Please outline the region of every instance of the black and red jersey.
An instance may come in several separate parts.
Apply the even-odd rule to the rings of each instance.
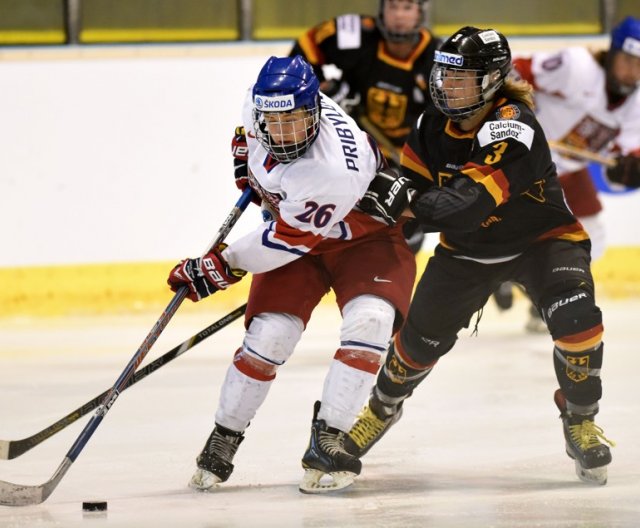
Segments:
[[[545,136],[532,110],[521,101],[499,98],[485,119],[473,131],[465,132],[440,112],[426,112],[420,118],[402,151],[401,162],[403,174],[411,179],[421,194],[410,207],[426,231],[441,232],[441,247],[452,254],[480,260],[505,259],[522,253],[534,242],[552,238],[588,243],[588,235],[566,205]]]
[[[393,57],[387,51],[384,38],[376,26],[374,17],[359,15],[344,15],[317,25],[304,34],[294,45],[290,55],[301,54],[313,67],[320,80],[324,79],[322,66],[332,64],[342,71],[342,81],[347,83],[349,88],[348,99],[359,98],[359,103],[353,117],[358,119],[358,113],[367,117],[394,145],[401,147],[418,117],[430,102],[428,81],[435,51],[440,43],[427,29],[421,28],[419,39],[411,55],[403,61]]]

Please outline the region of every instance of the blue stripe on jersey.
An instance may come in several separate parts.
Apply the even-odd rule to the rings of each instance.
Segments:
[[[348,232],[346,224],[344,221],[339,221],[338,224],[341,231],[341,233],[340,237],[337,238],[341,239],[346,239],[348,235]]]
[[[302,256],[308,253],[285,245],[281,243],[275,243],[269,239],[269,234],[270,230],[264,230],[262,238],[262,242],[263,246],[268,248],[287,252]]]

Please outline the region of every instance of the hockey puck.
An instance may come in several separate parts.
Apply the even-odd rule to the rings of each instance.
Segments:
[[[86,501],[82,503],[82,508],[84,512],[103,512],[107,511],[107,501]]]

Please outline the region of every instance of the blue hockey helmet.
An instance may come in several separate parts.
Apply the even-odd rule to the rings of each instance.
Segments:
[[[618,51],[624,51],[632,55],[640,57],[640,19],[628,16],[616,26],[613,29],[611,35],[611,49]]]
[[[628,16],[619,23],[611,32],[611,43],[606,61],[607,87],[609,92],[621,97],[627,96],[637,89],[640,82],[638,74],[640,58],[640,19]],[[621,76],[620,66],[615,67],[616,61],[625,65],[621,69],[626,72]],[[623,58],[615,58],[621,53],[626,54]]]
[[[319,131],[320,111],[319,81],[312,68],[301,56],[283,58],[273,57],[269,58],[261,70],[253,89],[253,115],[256,138],[274,159],[283,162],[290,162],[302,156],[314,141]]]

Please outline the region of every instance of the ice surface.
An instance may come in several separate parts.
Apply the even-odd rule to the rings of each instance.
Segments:
[[[520,298],[512,310],[499,315],[491,303],[487,306],[476,338],[465,329],[459,342],[406,404],[403,418],[365,458],[363,472],[350,489],[332,496],[307,496],[297,490],[302,471],[299,461],[307,443],[313,403],[321,394],[323,378],[337,345],[339,319],[336,307],[320,306],[293,357],[279,372],[268,398],[251,425],[235,460],[237,468],[228,483],[211,493],[196,493],[187,487],[197,455],[210,431],[220,383],[243,332],[238,321],[122,394],[53,494],[42,505],[20,508],[0,507],[0,527],[188,527],[192,528],[297,527],[496,527],[603,528],[640,526],[640,388],[637,365],[640,301],[602,301],[605,323],[604,395],[597,421],[616,442],[607,486],[593,488],[576,479],[572,462],[564,453],[561,425],[553,400],[555,381],[550,337],[525,334],[526,304]],[[19,439],[35,433],[111,386],[160,314],[123,317],[0,321],[0,439]],[[38,485],[49,479],[88,420],[88,416],[17,459],[0,461],[0,480]],[[195,314],[177,314],[149,354],[147,363],[224,314],[204,309]],[[82,513],[82,501],[108,500],[107,513]]]

